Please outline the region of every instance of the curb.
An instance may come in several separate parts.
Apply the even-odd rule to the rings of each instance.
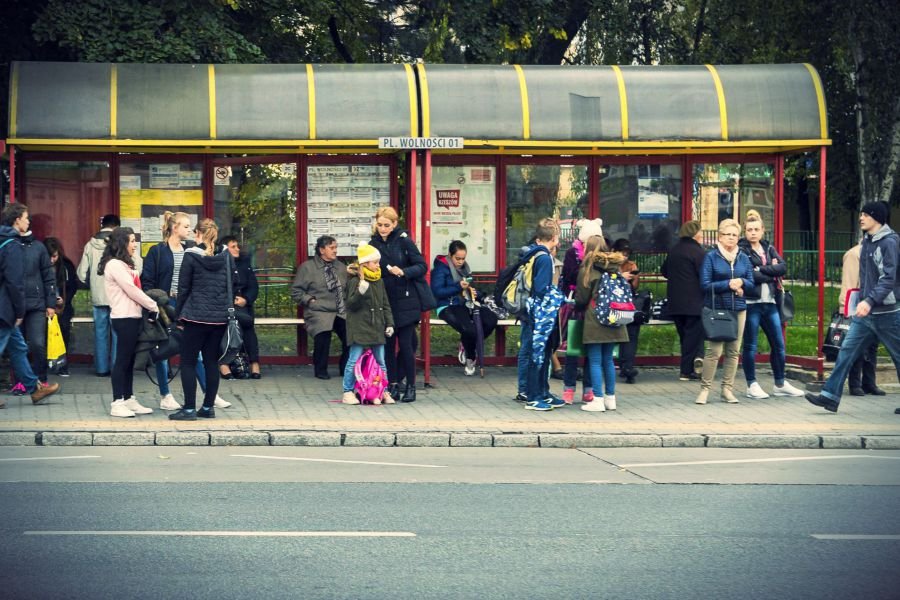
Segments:
[[[625,447],[799,449],[848,449],[893,450],[900,449],[900,435],[764,434],[650,434],[486,433],[460,432],[364,432],[306,431],[122,432],[56,432],[0,432],[0,446],[258,446],[349,447],[503,447],[568,449],[575,448],[621,448]]]

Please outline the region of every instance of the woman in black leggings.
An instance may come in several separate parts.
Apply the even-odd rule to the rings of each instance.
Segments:
[[[376,213],[375,233],[370,242],[380,253],[382,274],[391,307],[394,324],[394,335],[386,339],[385,361],[387,365],[391,396],[406,402],[416,401],[415,376],[415,353],[417,346],[416,327],[420,320],[424,305],[417,291],[417,282],[426,286],[424,279],[427,272],[426,262],[410,237],[407,231],[398,228],[398,215],[394,209],[388,206],[379,208]]]

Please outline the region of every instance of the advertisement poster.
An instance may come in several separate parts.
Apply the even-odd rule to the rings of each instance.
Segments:
[[[490,272],[496,270],[496,219],[495,168],[490,166],[437,166],[432,169],[431,194],[431,254],[427,259],[430,266],[435,256],[446,254],[452,240],[461,240],[467,246],[467,261],[473,272]]]
[[[638,178],[638,212],[640,218],[666,218],[669,214],[669,198],[667,193],[654,191],[654,185],[656,180],[648,178]]]

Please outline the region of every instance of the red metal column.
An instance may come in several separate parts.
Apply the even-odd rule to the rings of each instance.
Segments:
[[[824,296],[825,284],[825,238],[826,178],[826,163],[827,155],[826,146],[820,147],[819,183],[818,248],[819,262],[818,283],[819,287],[818,292],[817,339],[817,372],[819,380],[823,379],[824,369],[824,360],[822,349],[824,326],[824,308],[825,300]]]
[[[430,253],[430,198],[432,155],[431,150],[425,150],[424,155],[421,204],[422,246],[421,251],[427,263]],[[422,345],[424,356],[424,379],[426,388],[431,386],[430,370],[431,364],[430,313],[423,313],[421,330],[423,341]],[[430,271],[426,276],[426,281],[430,283]]]
[[[498,156],[494,161],[496,181],[496,187],[495,198],[497,209],[495,222],[499,225],[496,229],[497,276],[506,265],[506,261],[508,238],[507,234],[509,226],[507,219],[506,168],[504,156]],[[500,365],[506,354],[506,327],[497,327],[495,334],[495,354],[500,360]]]
[[[10,204],[15,203],[15,179],[16,168],[15,157],[15,146],[10,143],[9,148],[10,176]]]
[[[295,206],[296,222],[296,234],[295,239],[297,240],[295,265],[297,269],[307,258],[308,247],[307,216],[307,204],[306,199],[307,187],[306,183],[307,177],[307,170],[305,156],[298,155],[295,159],[295,194],[296,202]],[[297,353],[302,363],[306,359],[308,351],[308,340],[305,327],[298,324],[296,331],[297,347]],[[303,308],[298,304],[296,311],[297,318],[303,318]]]

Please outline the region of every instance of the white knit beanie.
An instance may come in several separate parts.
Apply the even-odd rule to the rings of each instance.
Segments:
[[[602,227],[603,219],[597,218],[592,220],[583,219],[578,221],[576,224],[579,228],[578,239],[583,243],[587,242],[588,239],[593,236],[603,236]]]

